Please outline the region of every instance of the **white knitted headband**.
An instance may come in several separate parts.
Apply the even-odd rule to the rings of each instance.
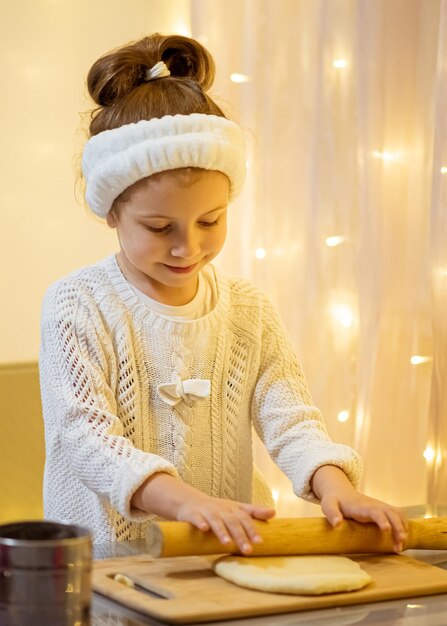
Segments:
[[[129,186],[141,179],[162,171],[188,167],[194,167],[223,172],[230,180],[230,200],[237,196],[241,189],[245,176],[245,148],[241,129],[236,123],[219,116],[193,113],[195,114],[166,116],[124,125],[115,129],[104,131],[90,138],[85,145],[82,161],[82,166],[86,184],[86,199],[92,211],[100,217],[105,218],[112,206],[114,200]]]

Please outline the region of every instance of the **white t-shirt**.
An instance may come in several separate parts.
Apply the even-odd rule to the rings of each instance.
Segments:
[[[161,315],[168,317],[175,317],[178,321],[182,321],[198,319],[209,313],[215,306],[217,299],[217,289],[214,275],[209,266],[205,266],[198,275],[198,289],[193,299],[187,304],[178,306],[174,306],[161,303],[148,296],[142,292],[133,285],[129,283],[132,289],[138,297],[140,301],[153,311]]]

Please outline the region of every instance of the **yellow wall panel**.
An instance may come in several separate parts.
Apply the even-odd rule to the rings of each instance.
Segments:
[[[0,523],[22,519],[34,519],[43,517],[42,493],[42,483],[45,454],[44,447],[44,431],[40,397],[37,362],[0,366]]]

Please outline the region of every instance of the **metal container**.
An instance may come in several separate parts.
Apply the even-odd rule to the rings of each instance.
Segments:
[[[78,526],[47,521],[23,521],[0,526],[0,626],[83,626],[89,623],[88,613],[91,601],[91,577],[92,543],[90,530]]]

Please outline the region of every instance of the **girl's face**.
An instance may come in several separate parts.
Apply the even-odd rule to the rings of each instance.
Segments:
[[[229,180],[223,173],[216,171],[182,169],[165,172],[137,182],[124,192],[107,217],[108,226],[117,229],[121,249],[118,255],[119,264],[126,278],[145,294],[162,303],[173,305],[181,305],[191,301],[196,292],[199,270],[217,255],[223,246],[226,236],[226,215],[229,193]]]

